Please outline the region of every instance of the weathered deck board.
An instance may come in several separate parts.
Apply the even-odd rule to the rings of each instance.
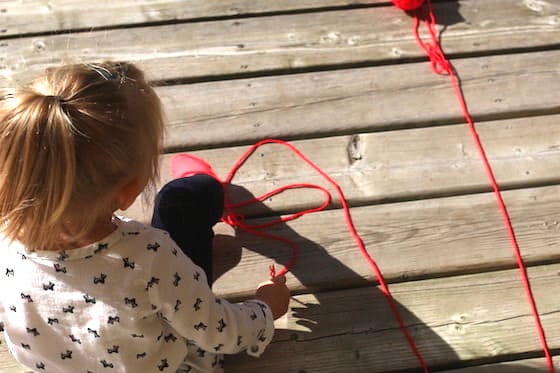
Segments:
[[[529,359],[498,363],[457,369],[451,370],[447,370],[442,373],[522,373],[541,373],[547,371],[547,366],[545,358],[535,358],[533,359]],[[555,366],[560,366],[560,357],[554,357],[553,359]]]
[[[112,58],[136,62],[155,80],[169,80],[233,74],[242,74],[291,69],[307,69],[320,66],[386,62],[391,60],[423,56],[411,34],[412,21],[406,14],[392,6],[386,7],[322,12],[314,13],[158,26],[120,30],[112,30],[4,40],[0,42],[0,75],[10,80],[27,80],[47,66],[65,61],[78,62]],[[435,3],[439,18],[447,21],[443,41],[447,54],[501,51],[509,49],[531,48],[557,45],[560,38],[560,6],[546,3],[536,6],[527,6],[517,0],[480,0],[474,1]]]
[[[515,266],[513,253],[492,194],[475,195],[354,208],[352,216],[369,252],[377,261],[388,282],[404,281],[455,274],[510,268]],[[268,231],[293,240],[299,246],[299,261],[288,276],[288,284],[292,290],[298,293],[328,289],[345,288],[364,285],[368,281],[375,281],[375,276],[362,257],[345,224],[341,210],[333,210],[308,216]],[[249,297],[254,290],[254,285],[267,276],[269,264],[276,263],[280,266],[288,262],[292,250],[278,242],[240,233],[234,239],[228,238],[234,235],[228,226],[219,225],[216,230],[218,234],[216,259],[216,273],[236,266],[217,280],[214,287],[217,292],[228,297]],[[506,191],[503,196],[508,204],[524,259],[529,266],[541,263],[560,262],[557,244],[560,227],[558,216],[560,186]]]
[[[248,143],[268,137],[288,139],[325,136],[335,134],[351,134],[361,131],[390,129],[464,121],[447,77],[435,76],[425,63],[410,64],[249,79],[164,87],[158,89],[166,107],[168,118],[166,145],[173,149],[225,146],[229,144]],[[560,51],[544,52],[463,59],[455,61],[471,111],[475,119],[509,117],[539,113],[560,112],[560,103],[556,94],[560,89],[560,62]]]
[[[437,195],[478,192],[489,189],[482,163],[465,124],[446,126],[383,132],[295,141],[294,145],[328,174],[341,186],[348,200],[353,204],[376,203],[389,200],[416,199]],[[478,123],[478,129],[500,184],[506,188],[548,184],[560,181],[560,132],[549,130],[560,124],[560,115],[553,115]],[[262,147],[243,166],[233,181],[258,196],[282,185],[299,182],[309,182],[327,186],[326,182],[314,171],[293,155],[285,148],[275,144]],[[320,204],[323,198],[321,194],[305,190],[288,192],[289,198],[273,197],[267,201],[268,208],[277,211],[293,210]],[[211,163],[218,175],[224,178],[236,160],[248,148],[244,146],[192,152]],[[148,217],[138,201],[128,213],[135,218],[146,221]],[[163,157],[162,173],[160,186],[172,179],[166,166],[170,155]],[[269,211],[257,206],[246,214],[263,213]],[[238,200],[242,197],[232,188],[232,200]]]
[[[0,331],[0,371],[3,373],[22,373],[26,370],[16,361],[14,359],[9,352],[7,348],[6,344],[4,340],[4,333]]]
[[[540,351],[540,347],[525,298],[517,269],[490,273],[404,283],[392,286],[393,294],[422,354],[431,366],[445,366],[478,359]],[[418,367],[418,363],[408,348],[382,294],[375,288],[359,288],[350,290],[293,297],[291,312],[286,319],[277,321],[278,331],[274,341],[260,359],[250,359],[241,355],[227,358],[235,362],[228,371],[235,372],[289,371],[336,372],[411,370]],[[560,309],[557,301],[548,295],[560,293],[559,264],[528,269],[542,318],[552,348],[560,347]]]
[[[447,78],[433,75],[424,59],[411,34],[412,19],[385,0],[249,0],[135,1],[30,0],[25,2],[0,1],[0,90],[62,61],[125,59],[139,64],[157,85],[168,113],[167,152],[190,151],[208,160],[222,177],[249,143],[268,137],[287,138],[340,183],[351,201],[353,217],[370,253],[377,260],[427,361],[438,370],[486,364],[447,372],[541,372],[545,364],[540,348],[505,231],[482,169]],[[502,187],[510,189],[504,193],[529,271],[551,347],[560,352],[559,286],[560,256],[558,249],[560,196],[560,101],[560,4],[555,0],[464,0],[434,2],[445,51],[452,57],[463,84],[466,97]],[[239,356],[228,358],[227,372],[333,372],[410,371],[419,366],[404,341],[370,271],[344,226],[342,213],[334,203],[331,210],[308,216],[272,230],[298,242],[301,259],[287,278],[294,295],[290,314],[277,322],[278,330],[274,342],[260,360]],[[290,250],[281,244],[240,233],[220,223],[216,243],[216,292],[233,300],[251,295],[256,284],[268,276],[269,263],[286,264]],[[277,146],[268,146],[257,152],[235,179],[234,199],[296,181],[324,184],[314,173]],[[305,191],[287,193],[246,211],[250,222],[318,203],[319,195]],[[0,343],[0,372],[23,373],[23,369],[11,360]],[[136,204],[131,216],[145,220],[149,217]],[[165,170],[160,183],[171,178]]]
[[[85,2],[81,0],[58,0],[54,2],[46,2],[42,0],[28,0],[24,2],[5,1],[0,3],[0,36],[6,36],[55,31],[69,30],[92,29],[102,27],[140,24],[150,22],[183,21],[200,18],[246,15],[253,15],[265,13],[315,9],[353,5],[367,5],[388,3],[389,0],[287,0],[282,1],[268,0],[251,1],[247,0],[230,0],[226,2],[220,0],[190,1],[186,4],[184,0],[122,0],[117,2],[109,0],[100,0],[93,2]]]

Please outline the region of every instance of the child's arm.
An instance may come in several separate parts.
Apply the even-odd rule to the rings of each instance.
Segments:
[[[286,286],[282,284],[272,286],[268,283],[257,290],[257,299],[250,300],[237,304],[233,304],[214,295],[209,287],[203,270],[198,267],[176,247],[174,242],[170,239],[162,243],[157,253],[158,258],[154,261],[150,276],[159,279],[156,284],[148,289],[150,300],[161,316],[165,320],[180,334],[204,350],[216,353],[235,353],[245,350],[250,354],[256,356],[260,355],[271,341],[274,330],[273,317],[288,307],[283,305],[277,306],[274,298],[277,288]],[[268,301],[274,308],[274,315],[267,303]]]

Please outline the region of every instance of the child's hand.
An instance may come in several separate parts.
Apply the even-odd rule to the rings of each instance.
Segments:
[[[284,315],[288,310],[290,295],[289,290],[286,285],[286,280],[285,276],[278,276],[266,282],[260,283],[255,294],[256,299],[263,301],[270,307],[275,320]]]

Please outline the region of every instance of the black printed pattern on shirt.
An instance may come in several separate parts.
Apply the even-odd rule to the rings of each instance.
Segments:
[[[106,361],[108,360],[102,359],[104,360],[100,360],[100,362],[104,369],[105,368],[112,368],[110,369],[114,368],[114,367],[113,363]]]
[[[158,248],[159,250],[160,244],[157,242],[156,242],[152,244],[148,244],[146,247],[147,250],[150,251],[157,252]]]
[[[94,251],[94,254],[97,254],[102,251],[107,249],[108,248],[108,244],[106,243],[100,243]]]
[[[165,358],[164,360],[163,358],[158,366],[159,371],[164,371],[167,367],[168,369],[169,365],[167,359]]]
[[[112,347],[107,349],[107,352],[110,354],[118,354],[119,352],[119,346],[117,345],[113,345]]]
[[[99,276],[94,276],[93,281],[94,284],[105,284],[105,281],[107,277],[107,275],[101,272]]]
[[[119,293],[119,299],[130,311],[141,306],[158,312],[158,316],[172,326],[185,315],[191,315],[183,326],[198,333],[197,339],[220,335],[220,339],[208,339],[208,352],[200,348],[195,353],[205,360],[206,366],[224,366],[220,353],[231,346],[242,347],[255,332],[248,330],[246,335],[241,331],[227,341],[227,334],[237,330],[229,314],[218,313],[210,318],[206,313],[215,309],[219,312],[228,305],[211,293],[205,294],[206,281],[201,282],[202,272],[190,266],[187,270],[168,266],[172,271],[159,270],[152,273],[143,271],[148,268],[141,255],[156,258],[160,255],[166,255],[179,263],[181,258],[174,247],[171,251],[158,241],[143,244],[146,250],[137,251],[138,254],[113,254],[114,270],[101,267],[78,271],[74,271],[75,260],[68,260],[73,253],[61,252],[57,258],[58,262],[49,264],[47,274],[37,283],[36,290],[17,289],[16,296],[25,310],[27,304],[34,307],[41,306],[42,297],[72,288],[64,284],[71,279],[84,278],[83,282],[88,284],[81,294],[75,292],[73,297],[68,297],[66,302],[59,305],[47,315],[42,315],[38,324],[26,326],[27,340],[16,342],[16,347],[20,347],[24,353],[36,353],[35,348],[43,339],[68,327],[78,316],[82,317],[91,308],[99,309],[104,306],[103,295],[106,287],[109,294],[114,286],[118,286],[119,273],[137,277],[136,283],[143,294],[138,293],[138,289]],[[64,339],[55,355],[69,367],[82,362],[80,355],[72,349],[81,350],[91,343],[103,343],[101,355],[96,361],[97,367],[89,366],[90,371],[103,371],[112,369],[116,366],[110,356],[121,355],[121,344],[109,344],[101,337],[102,325],[115,331],[122,327],[121,318],[113,309],[102,316],[101,322],[89,323],[85,330],[69,329],[60,335]],[[259,307],[247,308],[235,305],[235,312],[241,311],[259,326],[258,341],[265,342],[265,329],[261,329],[262,324],[256,314],[266,315],[266,306],[256,302]],[[185,341],[180,334],[163,329],[157,339],[169,344]],[[169,367],[169,356],[150,356],[156,363],[152,370],[167,371]],[[4,282],[20,274],[19,267],[5,264]],[[126,351],[134,361],[145,359],[151,351]],[[104,255],[108,245],[100,244],[95,251],[98,256],[87,263],[91,266]],[[50,371],[48,366],[37,358],[30,363],[39,371]],[[174,287],[193,286],[196,291],[182,296]],[[126,332],[127,338],[144,338],[143,330],[139,328],[136,333]],[[5,306],[12,312],[20,311],[15,305]],[[162,293],[165,298],[165,305],[157,302]],[[215,306],[206,302],[216,303],[221,306]],[[143,292],[154,288],[152,293]],[[171,300],[167,293],[173,294]],[[115,253],[112,249],[106,252]]]
[[[53,266],[57,274],[58,273],[62,273],[66,274],[67,273],[67,269],[59,263],[55,263]]]
[[[151,279],[147,282],[145,290],[147,290],[155,285],[159,284],[160,279],[155,277],[151,277]]]

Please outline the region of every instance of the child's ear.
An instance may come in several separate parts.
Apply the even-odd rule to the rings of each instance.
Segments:
[[[128,209],[134,202],[140,193],[142,189],[139,182],[136,177],[125,184],[117,191],[116,200],[117,209],[124,210]]]

